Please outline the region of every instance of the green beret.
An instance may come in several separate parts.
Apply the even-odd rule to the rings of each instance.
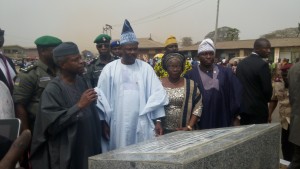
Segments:
[[[98,43],[96,44],[101,43],[110,43],[111,37],[109,35],[105,34],[100,34],[99,37],[98,35],[94,41],[94,43]]]
[[[62,42],[61,40],[55,37],[51,36],[44,36],[37,38],[34,43],[39,47],[55,47],[61,44]]]

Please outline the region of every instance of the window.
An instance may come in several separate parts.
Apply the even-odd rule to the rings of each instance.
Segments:
[[[12,53],[19,53],[17,49],[12,49]]]
[[[10,54],[11,52],[12,51],[8,49],[4,49],[4,53],[6,54]]]

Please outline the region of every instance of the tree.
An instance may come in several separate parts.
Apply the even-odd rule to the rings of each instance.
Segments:
[[[183,37],[182,40],[182,46],[184,47],[191,46],[193,43],[193,41],[191,37]]]
[[[240,31],[236,28],[232,28],[228,27],[225,26],[225,27],[218,28],[218,32],[217,41],[232,41],[239,40],[239,35]],[[215,31],[211,31],[213,32],[209,32],[205,37],[205,38],[209,38],[213,40],[214,39]]]
[[[288,28],[280,30],[277,30],[267,34],[261,35],[262,38],[272,39],[277,38],[289,38],[298,37],[299,31],[298,29],[300,28],[296,27],[294,28]]]

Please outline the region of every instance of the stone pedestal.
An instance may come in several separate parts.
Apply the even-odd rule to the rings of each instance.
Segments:
[[[133,168],[144,169],[226,169],[279,169],[280,136],[281,128],[279,123],[273,124],[265,124],[244,126],[193,131],[188,132],[179,131],[137,144],[89,158],[89,169],[129,169]]]

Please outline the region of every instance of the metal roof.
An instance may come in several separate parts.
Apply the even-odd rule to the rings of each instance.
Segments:
[[[155,41],[151,40],[153,39],[145,38],[138,38],[139,45],[139,49],[147,49],[160,48],[164,48],[164,45],[162,43]]]
[[[231,41],[217,42],[216,47],[216,49],[253,49],[253,47],[255,39],[251,39],[253,40],[243,40]],[[271,43],[271,47],[292,47],[299,46],[300,48],[300,38],[281,38],[279,39],[269,39],[270,43]],[[182,48],[181,47],[180,51],[189,51],[198,50],[198,48],[199,44],[191,46]]]

